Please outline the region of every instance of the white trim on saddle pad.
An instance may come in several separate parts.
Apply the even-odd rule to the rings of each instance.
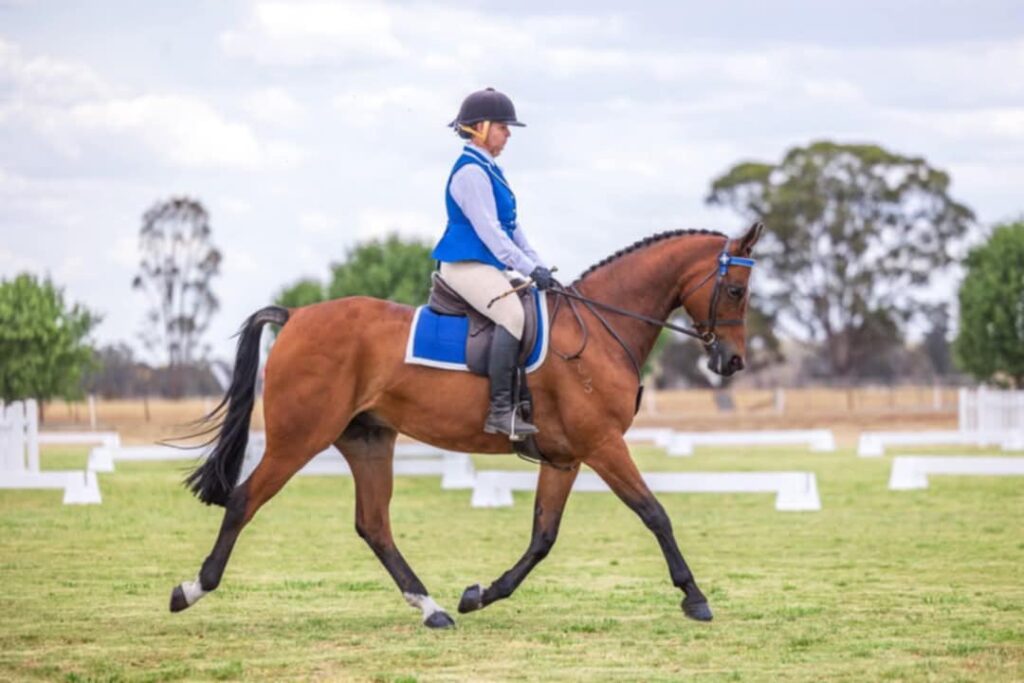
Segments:
[[[405,355],[405,363],[441,369],[470,372],[470,368],[464,363],[455,363],[419,357],[413,355],[415,332],[422,309],[426,307],[425,305],[416,308],[412,322],[410,326]],[[531,373],[540,368],[545,361],[548,350],[551,328],[548,318],[547,296],[540,292],[538,312],[538,331],[542,337],[540,353],[536,361],[526,367],[527,373]]]

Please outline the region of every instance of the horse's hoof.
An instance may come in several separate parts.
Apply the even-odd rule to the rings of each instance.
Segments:
[[[430,615],[423,623],[429,628],[438,629],[455,628],[455,621],[444,611],[437,611]]]
[[[464,614],[483,608],[483,592],[479,584],[475,584],[466,588],[460,600],[458,607],[458,612]]]
[[[707,602],[688,603],[684,600],[681,606],[684,613],[689,618],[699,621],[708,622],[714,618]]]
[[[180,584],[172,590],[170,601],[170,612],[179,612],[189,607],[187,600]]]

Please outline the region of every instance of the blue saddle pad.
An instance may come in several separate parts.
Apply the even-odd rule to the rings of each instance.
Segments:
[[[460,316],[441,315],[424,305],[416,308],[406,349],[405,362],[432,367],[469,372],[465,349],[468,332],[468,318]],[[548,329],[547,298],[534,289],[532,293],[537,310],[538,330],[536,342],[527,360],[526,367],[527,372],[532,372],[541,366],[545,360],[548,346]]]

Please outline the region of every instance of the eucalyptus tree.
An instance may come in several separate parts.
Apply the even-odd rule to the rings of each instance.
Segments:
[[[223,257],[221,251],[214,246],[208,213],[200,202],[186,197],[177,197],[154,204],[143,216],[139,237],[141,257],[138,271],[131,286],[146,295],[149,303],[145,324],[140,336],[147,349],[165,356],[173,376],[181,376],[180,369],[205,355],[209,348],[202,346],[202,338],[220,304],[212,288],[212,281],[219,274]],[[174,387],[173,393],[181,394],[185,387]]]
[[[850,376],[881,347],[896,342],[907,320],[922,308],[918,294],[941,269],[952,262],[952,249],[975,221],[971,209],[950,197],[950,176],[920,157],[904,156],[871,144],[842,144],[824,141],[790,149],[778,163],[740,162],[713,181],[706,202],[733,208],[746,218],[764,221],[767,229],[759,250],[758,295],[784,320],[821,347],[832,375]],[[763,297],[761,283],[774,285]]]

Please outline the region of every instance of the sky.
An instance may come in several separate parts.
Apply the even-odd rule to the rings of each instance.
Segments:
[[[222,275],[213,284],[222,306],[207,335],[215,357],[233,356],[231,336],[245,318],[301,276],[328,278],[329,267],[357,242],[393,232],[433,242],[444,230],[444,183],[461,143],[446,126],[468,92],[490,85],[511,95],[526,129],[517,129],[499,160],[517,194],[521,225],[540,254],[567,280],[610,253],[649,234],[674,228],[708,228],[739,235],[745,222],[728,210],[704,205],[711,180],[741,160],[779,161],[787,149],[821,139],[876,143],[901,153],[922,157],[953,176],[951,195],[976,211],[980,228],[1024,214],[1024,9],[1019,2],[878,1],[674,2],[265,2],[198,0],[169,3],[0,1],[0,278],[27,271],[52,277],[71,301],[81,302],[105,317],[93,336],[101,344],[124,341],[138,348],[147,301],[130,287],[138,266],[140,216],[155,202],[183,194],[200,200],[210,212],[214,243],[224,252]],[[955,282],[938,294],[951,298]]]

